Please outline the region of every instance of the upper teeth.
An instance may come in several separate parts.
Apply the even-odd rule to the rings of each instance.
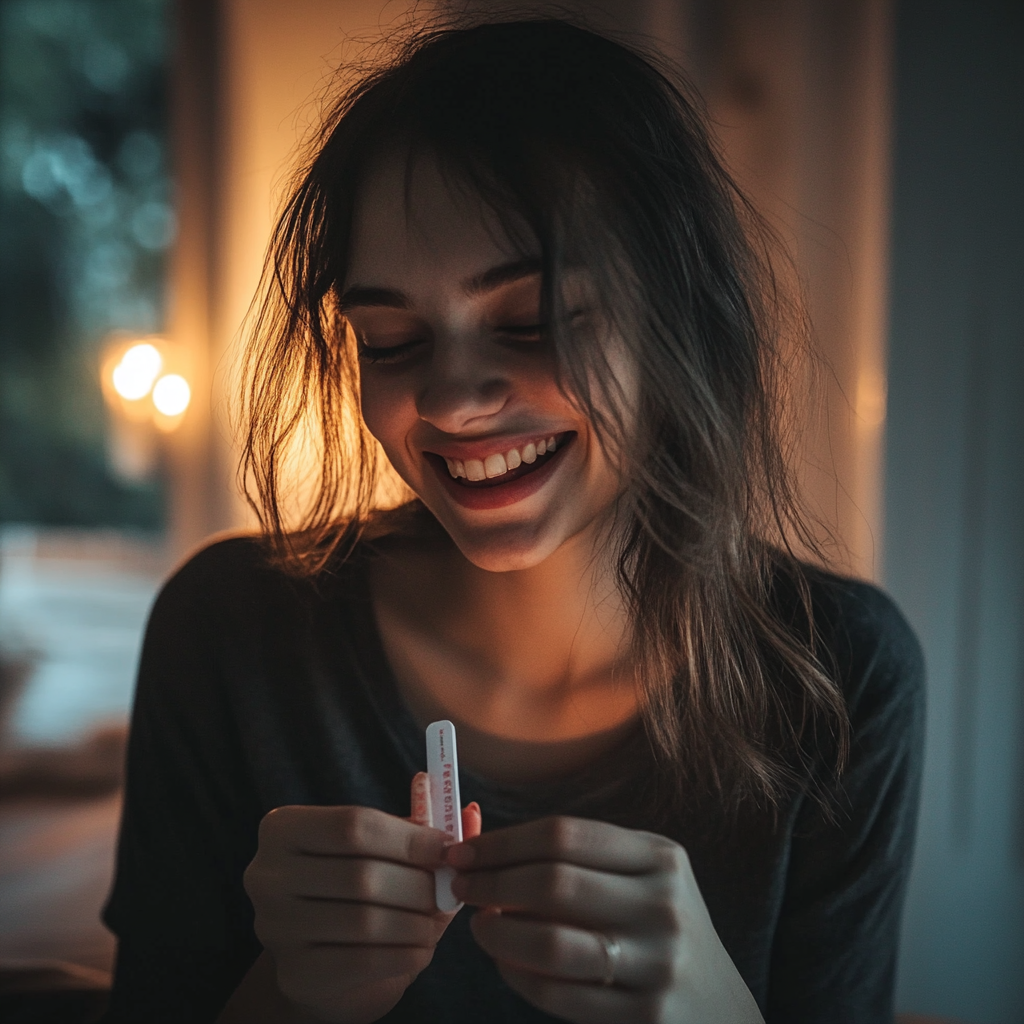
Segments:
[[[499,452],[488,455],[483,460],[475,459],[464,460],[445,458],[450,475],[454,478],[462,477],[472,481],[478,481],[495,478],[519,467],[522,463],[531,464],[540,456],[556,451],[556,438],[553,436],[524,445],[521,449],[513,448],[503,453]]]

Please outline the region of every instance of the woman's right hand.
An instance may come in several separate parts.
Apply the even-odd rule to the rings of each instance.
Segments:
[[[431,960],[435,946],[455,914],[439,912],[435,903],[433,869],[443,864],[444,832],[372,809],[353,806],[285,806],[269,812],[260,823],[258,853],[244,874],[245,887],[255,909],[255,932],[276,966],[277,986],[281,994],[319,1020],[341,1024],[358,1024],[379,1019],[397,1003],[408,986]],[[479,832],[479,810],[474,820],[464,821],[475,834]]]

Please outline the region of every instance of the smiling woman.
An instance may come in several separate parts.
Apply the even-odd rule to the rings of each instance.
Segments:
[[[387,1021],[883,1021],[891,1018],[894,954],[913,826],[919,760],[921,666],[915,641],[891,602],[874,588],[801,564],[789,545],[808,536],[783,460],[782,355],[792,326],[767,259],[769,237],[717,161],[694,99],[647,59],[618,44],[560,21],[525,21],[422,33],[338,101],[277,228],[248,364],[246,474],[265,537],[222,542],[197,555],[166,587],[153,614],[140,673],[118,874],[106,919],[121,941],[110,1020]],[[407,813],[425,725],[443,718],[458,726],[465,841],[454,845]],[[314,499],[303,518],[286,526],[281,508],[287,452],[312,419],[322,454]],[[381,453],[414,496],[395,510],[374,507]],[[452,891],[478,914],[438,910],[432,871],[454,868]]]
[[[496,572],[535,565],[604,515],[625,487],[624,467],[612,464],[586,412],[559,383],[555,354],[542,308],[543,278],[539,253],[523,255],[481,203],[449,187],[435,159],[426,154],[412,164],[399,154],[373,168],[362,187],[353,228],[350,263],[340,305],[355,334],[361,366],[361,409],[366,427],[381,444],[391,464],[472,562]],[[575,308],[567,311],[572,331],[590,310]]]

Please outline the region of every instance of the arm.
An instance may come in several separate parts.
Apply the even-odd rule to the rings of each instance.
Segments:
[[[140,663],[129,742],[126,787],[114,887],[103,918],[119,940],[109,1021],[211,1021],[260,951],[251,930],[251,910],[241,885],[241,873],[253,854],[261,809],[248,779],[222,671],[218,635],[227,632],[211,579],[234,571],[220,547],[202,553],[166,584],[151,613]]]
[[[104,917],[120,943],[108,1021],[213,1021],[230,1001],[230,1013],[248,1015],[274,982],[289,1013],[323,1010],[324,1019],[374,1019],[400,998],[405,985],[428,962],[444,922],[436,921],[430,865],[439,863],[443,834],[367,808],[295,807],[264,813],[262,790],[241,735],[250,683],[261,670],[266,634],[273,634],[276,615],[293,613],[289,591],[255,561],[252,547],[231,541],[202,552],[169,582],[156,602],[147,630],[132,717],[126,791],[115,886]],[[333,976],[334,995],[345,989],[343,1014],[304,972],[319,949],[325,970],[339,967],[340,951],[358,946],[361,927],[386,926],[390,917],[408,912],[411,924],[395,932],[395,949],[363,949],[364,958],[376,956],[393,992],[377,992],[363,1015],[356,990],[366,995],[374,973],[354,974],[346,986]],[[368,875],[361,868],[380,851],[392,870],[412,877],[395,907],[395,894],[376,891],[390,879],[370,870],[377,887],[367,894],[358,891]],[[420,850],[422,863],[404,855],[424,843],[423,835],[433,835],[434,852]],[[367,895],[380,906],[370,914],[357,901]],[[408,965],[394,969],[404,955]]]
[[[317,1024],[317,1019],[301,1009],[281,995],[277,985],[275,968],[269,954],[264,950],[249,970],[217,1019],[217,1024]]]
[[[843,660],[850,666],[847,689],[852,741],[850,758],[831,816],[806,800],[794,827],[785,896],[774,939],[767,1015],[768,1021],[867,1024],[891,1022],[900,918],[913,849],[922,758],[924,705],[924,667],[917,641],[888,598],[866,585],[846,612],[847,648]]]

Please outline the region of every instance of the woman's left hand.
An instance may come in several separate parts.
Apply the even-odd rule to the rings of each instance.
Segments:
[[[530,1003],[556,1016],[582,1024],[641,1022],[666,1024],[761,1024],[761,1013],[713,927],[684,848],[662,836],[578,818],[552,817],[485,834],[448,849],[447,860],[458,872],[452,890],[461,901],[483,908],[471,922],[478,943],[496,962],[505,981]]]

